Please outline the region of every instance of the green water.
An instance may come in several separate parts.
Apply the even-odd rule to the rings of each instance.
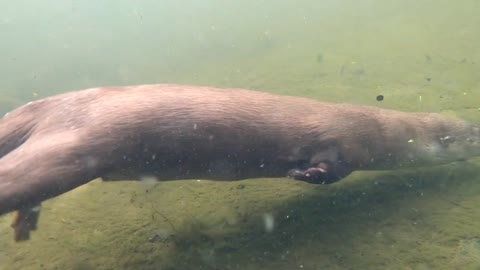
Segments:
[[[31,1],[16,1],[0,1],[0,114],[4,113],[28,101],[71,90],[97,86],[154,83],[181,83],[246,88],[274,93],[304,96],[327,101],[356,103],[408,111],[429,111],[455,115],[480,123],[480,15],[480,0],[449,1],[383,1],[377,0],[355,1],[213,1],[110,1]],[[10,215],[0,218],[0,269],[169,269],[480,269],[480,160],[474,160],[447,166],[409,171],[379,172],[358,172],[332,186],[315,186],[286,179],[247,180],[233,183],[182,181],[146,186],[140,183],[104,183],[96,181],[44,203],[38,230],[29,242],[13,243]],[[265,220],[274,220],[274,231],[265,231]],[[385,98],[380,102],[375,99],[380,94]]]

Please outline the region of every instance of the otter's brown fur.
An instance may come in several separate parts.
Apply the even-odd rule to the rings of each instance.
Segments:
[[[202,178],[216,180],[233,180],[262,177],[283,177],[294,168],[293,178],[316,183],[329,183],[337,181],[355,170],[370,169],[386,169],[404,166],[432,164],[451,161],[458,158],[449,153],[445,159],[441,154],[455,143],[460,143],[458,159],[477,154],[478,129],[461,120],[449,118],[436,114],[407,113],[364,106],[326,103],[300,97],[282,96],[248,90],[176,85],[140,85],[121,87],[102,87],[67,93],[35,101],[12,111],[0,121],[0,214],[35,206],[45,200],[64,193],[99,177],[109,180],[134,180],[146,176],[154,176],[159,180],[169,180]]]

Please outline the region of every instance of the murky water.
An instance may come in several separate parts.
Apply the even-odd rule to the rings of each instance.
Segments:
[[[480,27],[480,2],[475,0],[459,1],[349,1],[195,1],[48,1],[4,1],[0,3],[0,113],[5,113],[26,102],[58,93],[97,86],[154,83],[178,83],[246,88],[280,94],[298,95],[326,101],[364,104],[407,111],[442,112],[480,123]],[[478,269],[480,265],[479,159],[444,166],[406,171],[358,172],[331,186],[317,186],[286,179],[247,180],[238,182],[182,181],[146,185],[138,182],[106,183],[97,180],[45,203],[40,219],[39,230],[34,232],[30,241],[19,243],[12,242],[11,215],[0,218],[0,269],[304,269]],[[377,95],[383,95],[383,101],[377,101]]]

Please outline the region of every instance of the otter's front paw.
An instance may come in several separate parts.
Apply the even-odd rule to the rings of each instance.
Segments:
[[[321,167],[312,167],[305,170],[293,169],[288,172],[287,176],[296,180],[304,181],[309,183],[318,184],[327,184],[331,182],[329,181],[328,180],[328,173],[326,169]]]

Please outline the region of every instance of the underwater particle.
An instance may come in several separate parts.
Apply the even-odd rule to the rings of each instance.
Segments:
[[[140,179],[143,184],[147,186],[151,186],[155,185],[158,181],[158,179],[154,176],[142,176]]]
[[[427,77],[425,78],[429,83],[431,81],[431,77]]]
[[[382,95],[377,95],[376,98],[377,101],[383,101],[384,100],[384,96]]]
[[[363,74],[364,76],[366,72],[365,69],[360,68],[360,69],[355,70],[354,74],[357,75],[362,76]]]
[[[98,159],[94,157],[90,156],[86,158],[86,166],[89,168],[94,168],[98,163]]]
[[[263,216],[263,218],[265,230],[268,233],[272,232],[274,228],[274,217],[269,213],[265,213]]]
[[[432,59],[430,55],[426,54],[425,57],[426,62],[429,63],[433,60]]]

